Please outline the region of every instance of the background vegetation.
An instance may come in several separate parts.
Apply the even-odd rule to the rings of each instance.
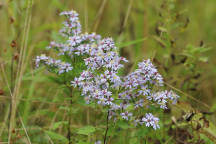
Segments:
[[[216,4],[215,0],[124,0],[16,0],[0,0],[0,64],[1,68],[0,75],[0,143],[7,143],[10,138],[10,143],[68,143],[67,133],[68,125],[68,111],[70,111],[72,119],[71,129],[72,133],[73,143],[93,143],[97,140],[103,140],[103,134],[105,127],[105,116],[101,113],[100,109],[96,110],[93,108],[82,103],[76,103],[69,109],[69,100],[67,94],[62,87],[47,75],[51,75],[42,69],[35,70],[34,62],[33,60],[37,54],[48,53],[45,48],[49,44],[50,40],[57,39],[57,34],[63,20],[58,14],[62,11],[74,9],[80,14],[80,18],[83,28],[87,32],[96,32],[105,37],[113,37],[120,49],[120,54],[128,58],[132,62],[127,67],[126,74],[133,70],[138,62],[144,58],[151,58],[165,79],[166,87],[175,90],[181,97],[177,105],[170,108],[164,112],[160,111],[161,123],[161,129],[156,131],[143,127],[138,129],[131,126],[126,123],[118,123],[116,127],[110,130],[108,143],[122,143],[126,144],[143,143],[153,143],[157,144],[162,143],[199,143],[216,143],[216,129],[214,125],[216,124],[216,78],[216,60],[215,56],[216,52],[215,45],[216,47]]]

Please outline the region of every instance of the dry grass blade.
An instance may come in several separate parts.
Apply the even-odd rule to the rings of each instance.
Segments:
[[[9,107],[8,105],[7,110],[5,114],[3,123],[0,130],[0,137],[1,137],[4,131],[6,126],[7,126],[6,123],[7,125],[8,118],[10,111],[10,105]]]
[[[48,101],[36,100],[37,99],[33,100],[35,99],[28,100],[30,99],[18,98],[17,99],[17,100],[22,101],[26,101],[36,103],[44,103],[52,105],[62,105],[62,104],[62,102],[52,102]],[[6,100],[8,99],[11,100],[11,98],[6,96],[0,96],[1,99]],[[67,105],[65,104],[63,104],[63,105]]]
[[[173,138],[173,136],[171,136],[165,143],[165,144],[169,144],[169,143]]]
[[[11,96],[12,98],[12,94],[9,84],[5,71],[3,64],[1,64],[1,68],[2,74],[3,76],[1,77],[3,77],[5,81]]]
[[[14,129],[15,120],[16,116],[17,100],[17,95],[18,97],[19,90],[21,86],[22,77],[24,72],[24,66],[23,64],[25,60],[25,56],[27,48],[28,36],[29,31],[30,27],[31,17],[31,10],[33,2],[33,0],[29,0],[28,3],[28,5],[26,11],[26,15],[24,27],[24,33],[22,39],[21,45],[20,56],[18,64],[17,72],[16,77],[16,82],[13,95],[12,94],[12,98],[11,105],[12,105],[10,119],[9,133],[8,138],[9,143],[10,143],[12,130]]]
[[[104,10],[105,6],[107,2],[107,0],[103,0],[103,1],[100,7],[96,17],[95,19],[94,28],[93,26],[93,31],[96,32],[99,24],[100,24],[101,20]]]
[[[126,14],[123,25],[123,30],[125,28],[129,17],[129,13],[130,14],[133,2],[133,0],[130,0]]]
[[[121,29],[123,30],[121,31],[119,36],[117,40],[118,43],[121,43],[122,42],[124,38],[124,34],[123,31],[124,31],[126,26],[127,26],[129,16],[131,12],[133,1],[134,0],[130,0],[130,2],[129,2],[125,17],[124,18],[123,24]]]
[[[4,98],[8,98],[12,100],[13,99],[11,90],[9,84],[5,71],[3,64],[1,62],[0,66],[1,64],[1,68],[2,74],[4,76],[2,76],[5,81],[6,84],[10,93],[10,96],[12,97],[8,97],[4,96]],[[10,106],[9,104],[8,109],[5,115],[4,119],[4,123],[1,128],[0,135],[1,136],[6,125],[7,120],[11,112],[11,104]],[[10,137],[8,140],[10,141]],[[10,131],[9,134],[10,136]],[[10,127],[10,124],[9,125]]]
[[[180,90],[165,82],[164,82],[167,86],[173,89],[182,94],[195,101],[203,105],[207,108],[210,109],[210,106],[205,103],[201,101],[186,93]]]
[[[55,144],[54,143],[51,138],[47,135],[48,139],[51,144]]]
[[[85,26],[85,30],[87,33],[88,29],[88,0],[85,0],[84,3],[84,14]]]
[[[25,133],[28,141],[28,144],[31,144],[31,141],[26,129],[24,124],[20,115],[19,114],[19,118]]]

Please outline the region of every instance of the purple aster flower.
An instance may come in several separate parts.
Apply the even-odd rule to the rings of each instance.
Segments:
[[[126,120],[129,120],[130,117],[132,117],[132,113],[130,113],[126,111],[127,112],[121,113],[122,118]]]
[[[146,113],[145,117],[142,118],[142,122],[144,122],[147,127],[153,126],[152,127],[156,130],[158,128],[160,128],[159,123],[158,125],[159,119],[160,118],[155,117],[150,113]]]

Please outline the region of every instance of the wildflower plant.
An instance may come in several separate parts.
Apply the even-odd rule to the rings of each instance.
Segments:
[[[179,96],[172,91],[163,90],[163,79],[156,68],[149,59],[143,61],[139,63],[137,69],[133,72],[125,76],[122,76],[120,71],[124,69],[124,63],[129,62],[126,58],[119,56],[116,45],[112,38],[102,38],[101,36],[94,33],[82,33],[82,29],[79,20],[78,13],[74,11],[70,11],[59,14],[67,18],[64,23],[64,27],[60,31],[62,37],[60,42],[51,42],[47,49],[56,51],[58,59],[52,58],[44,54],[36,57],[36,67],[43,65],[51,72],[57,74],[57,77],[64,79],[64,82],[67,86],[80,91],[80,94],[85,100],[89,104],[93,103],[98,105],[106,111],[108,120],[116,121],[123,120],[133,124],[138,127],[142,125],[156,129],[160,128],[159,123],[159,118],[155,116],[151,113],[150,107],[155,106],[163,109],[167,109],[169,101],[175,104]]]

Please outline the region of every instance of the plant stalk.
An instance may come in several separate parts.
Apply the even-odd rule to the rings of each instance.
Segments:
[[[68,128],[67,139],[68,137],[69,144],[72,144],[72,140],[71,135],[72,135],[71,128],[71,120],[72,122],[71,115],[71,109],[73,101],[72,102],[73,92],[73,87],[70,87],[70,108],[69,113],[68,124]]]
[[[110,111],[108,110],[107,114],[106,123],[106,129],[104,137],[104,144],[106,144],[107,139],[107,135],[109,127],[109,115]]]

